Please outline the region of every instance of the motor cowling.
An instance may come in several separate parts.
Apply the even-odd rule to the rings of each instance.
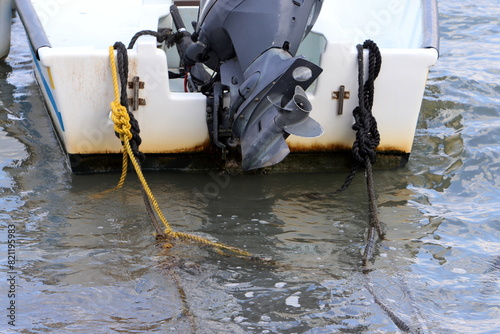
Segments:
[[[193,62],[202,62],[213,69],[217,68],[217,63],[236,57],[242,69],[246,68],[260,55],[270,48],[282,48],[291,54],[295,55],[302,40],[311,29],[319,14],[322,4],[322,0],[209,0],[201,3],[198,25],[194,38],[196,42],[186,54],[186,58]]]
[[[220,74],[222,85],[228,88],[230,97],[229,110],[232,120],[233,141],[241,143],[242,167],[246,170],[267,166],[280,162],[289,152],[285,139],[290,134],[302,136],[319,136],[322,132],[321,126],[308,116],[312,108],[305,91],[318,77],[322,69],[300,56],[296,56],[299,45],[310,30],[318,15],[322,4],[322,0],[209,0],[202,3],[197,29],[193,37],[194,42],[186,51],[184,59],[186,64],[202,63]]]

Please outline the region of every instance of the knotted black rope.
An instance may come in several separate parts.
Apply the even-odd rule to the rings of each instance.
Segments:
[[[161,31],[143,30],[136,33],[132,38],[127,48],[132,49],[136,42],[139,37],[146,35],[148,35],[156,37],[158,43],[166,42],[167,47],[169,48],[177,44],[181,43],[184,36],[185,36],[183,32],[179,32],[173,33],[171,29],[167,28]]]
[[[374,96],[374,82],[380,72],[381,62],[381,57],[380,52],[376,44],[370,40],[366,40],[363,45],[357,45],[358,55],[358,95],[359,105],[353,111],[353,115],[355,122],[351,129],[356,130],[356,138],[353,144],[352,153],[355,162],[350,173],[339,190],[339,192],[347,189],[352,182],[359,167],[366,164],[367,158],[372,165],[376,160],[376,155],[375,148],[379,145],[380,139],[376,120],[372,114],[372,108]],[[363,51],[366,47],[369,51],[369,59],[368,78],[366,82],[364,80],[364,68]]]
[[[358,93],[359,105],[353,111],[353,115],[355,122],[352,127],[356,132],[356,138],[353,144],[352,152],[355,162],[353,168],[338,192],[342,191],[348,188],[352,181],[359,167],[364,165],[366,174],[366,182],[369,201],[369,224],[368,239],[363,256],[363,265],[366,282],[365,286],[372,295],[376,304],[382,308],[398,328],[403,331],[409,333],[416,333],[407,323],[388,307],[382,301],[375,292],[370,281],[370,272],[367,268],[367,264],[372,255],[376,237],[378,233],[379,238],[384,238],[384,234],[378,217],[376,199],[373,181],[372,165],[376,160],[376,149],[380,142],[380,135],[377,127],[377,123],[372,113],[372,108],[374,96],[374,82],[380,71],[382,61],[379,49],[375,43],[370,40],[366,40],[363,45],[357,45],[358,57]],[[369,53],[368,60],[368,77],[365,83],[364,79],[364,49],[368,49]]]
[[[376,148],[380,142],[380,135],[377,127],[377,123],[372,113],[372,108],[374,96],[374,82],[380,71],[382,61],[379,49],[375,43],[370,40],[366,40],[363,45],[357,45],[358,57],[358,95],[359,105],[353,111],[353,115],[355,122],[352,127],[356,132],[356,138],[353,144],[352,152],[355,163],[350,173],[338,191],[342,191],[348,188],[355,176],[360,166],[364,166],[366,171],[366,178],[369,201],[369,223],[370,227],[368,237],[368,242],[364,252],[363,261],[364,266],[371,256],[376,232],[381,239],[385,236],[378,218],[373,180],[372,165],[376,160]],[[365,83],[364,74],[364,49],[369,49],[369,56],[368,77]]]
[[[372,40],[367,40],[362,46],[358,44],[358,74],[359,88],[358,97],[360,105],[354,109],[353,114],[356,123],[352,127],[356,132],[356,139],[353,145],[353,155],[356,161],[361,164],[366,162],[367,157],[373,164],[376,160],[376,155],[375,148],[380,144],[380,137],[377,126],[376,120],[372,114],[372,108],[374,96],[374,82],[380,72],[381,62],[381,57],[380,52],[376,44]],[[363,48],[369,49],[369,58],[368,77],[365,83],[364,81]]]
[[[117,61],[118,71],[120,82],[121,87],[120,96],[120,104],[124,106],[127,110],[130,119],[132,138],[130,142],[131,147],[134,154],[138,159],[142,163],[145,159],[145,154],[139,151],[139,147],[142,142],[140,135],[140,131],[139,124],[133,114],[128,109],[127,85],[128,83],[128,59],[127,50],[122,42],[116,42],[112,47],[117,50]],[[120,136],[117,134],[118,138]]]

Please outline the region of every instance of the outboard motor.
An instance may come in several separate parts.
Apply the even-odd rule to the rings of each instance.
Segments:
[[[311,29],[319,14],[323,0],[206,0],[201,2],[198,24],[192,37],[193,43],[186,48],[183,61],[185,65],[193,67],[201,62],[216,73],[214,79],[208,84],[209,98],[208,116],[212,139],[216,145],[224,149],[228,146],[240,148],[242,169],[249,170],[268,166],[278,163],[286,157],[290,151],[285,141],[289,134],[307,137],[315,137],[321,135],[323,131],[320,125],[309,116],[311,105],[305,91],[322,72],[321,68],[296,54],[299,44]],[[222,92],[229,92],[229,102],[227,106],[223,105]]]

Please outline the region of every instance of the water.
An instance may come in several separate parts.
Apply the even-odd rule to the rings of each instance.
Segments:
[[[359,175],[347,192],[334,196],[310,196],[337,188],[345,173],[227,176],[208,174],[147,173],[147,177],[173,228],[198,233],[279,261],[275,266],[223,256],[199,246],[179,241],[171,250],[156,245],[142,202],[138,181],[131,176],[124,189],[95,200],[92,196],[115,185],[117,174],[77,176],[69,171],[45,110],[33,74],[23,30],[18,21],[14,24],[12,54],[0,66],[0,249],[1,255],[0,296],[0,333],[400,333],[381,304],[407,323],[415,333],[500,333],[500,254],[499,250],[500,198],[500,125],[499,110],[500,8],[497,1],[440,1],[441,29],[441,58],[430,75],[410,163],[400,170],[375,171],[380,217],[387,227],[387,240],[377,244],[371,272],[363,275],[360,259],[366,236],[367,205],[363,178]],[[16,263],[9,269],[7,243],[16,239]],[[15,328],[8,324],[10,301],[15,301]],[[11,287],[8,272],[14,272],[15,285]],[[15,225],[15,232],[9,237],[9,225]],[[16,297],[8,297],[10,289]]]

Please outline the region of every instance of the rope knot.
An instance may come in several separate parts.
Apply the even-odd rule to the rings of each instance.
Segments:
[[[375,163],[376,157],[376,149],[380,142],[380,135],[377,126],[376,120],[372,113],[372,108],[374,96],[374,82],[380,72],[382,60],[379,48],[372,40],[367,40],[362,44],[357,45],[358,75],[358,100],[359,104],[353,111],[354,123],[351,128],[356,132],[356,138],[352,147],[352,153],[355,163],[345,181],[338,191],[343,191],[347,189],[351,183],[359,167]],[[364,49],[368,49],[369,54],[368,59],[369,63],[368,70],[368,77],[365,83],[364,72]]]
[[[131,140],[133,136],[131,131],[131,127],[129,114],[126,108],[117,101],[113,101],[110,105],[111,105],[111,118],[114,123],[114,130],[119,136],[122,141]]]
[[[381,55],[378,47],[372,40],[366,40],[362,45],[357,45],[358,53],[358,80],[359,86],[358,92],[359,106],[353,110],[353,115],[355,122],[352,127],[356,132],[356,140],[353,146],[353,154],[356,161],[361,164],[365,164],[366,159],[369,159],[372,164],[376,159],[376,148],[380,142],[380,135],[377,126],[376,120],[372,113],[372,109],[374,93],[374,82],[380,72],[381,62]],[[365,83],[363,73],[364,68],[363,61],[363,49],[369,49],[369,60],[368,77]]]

